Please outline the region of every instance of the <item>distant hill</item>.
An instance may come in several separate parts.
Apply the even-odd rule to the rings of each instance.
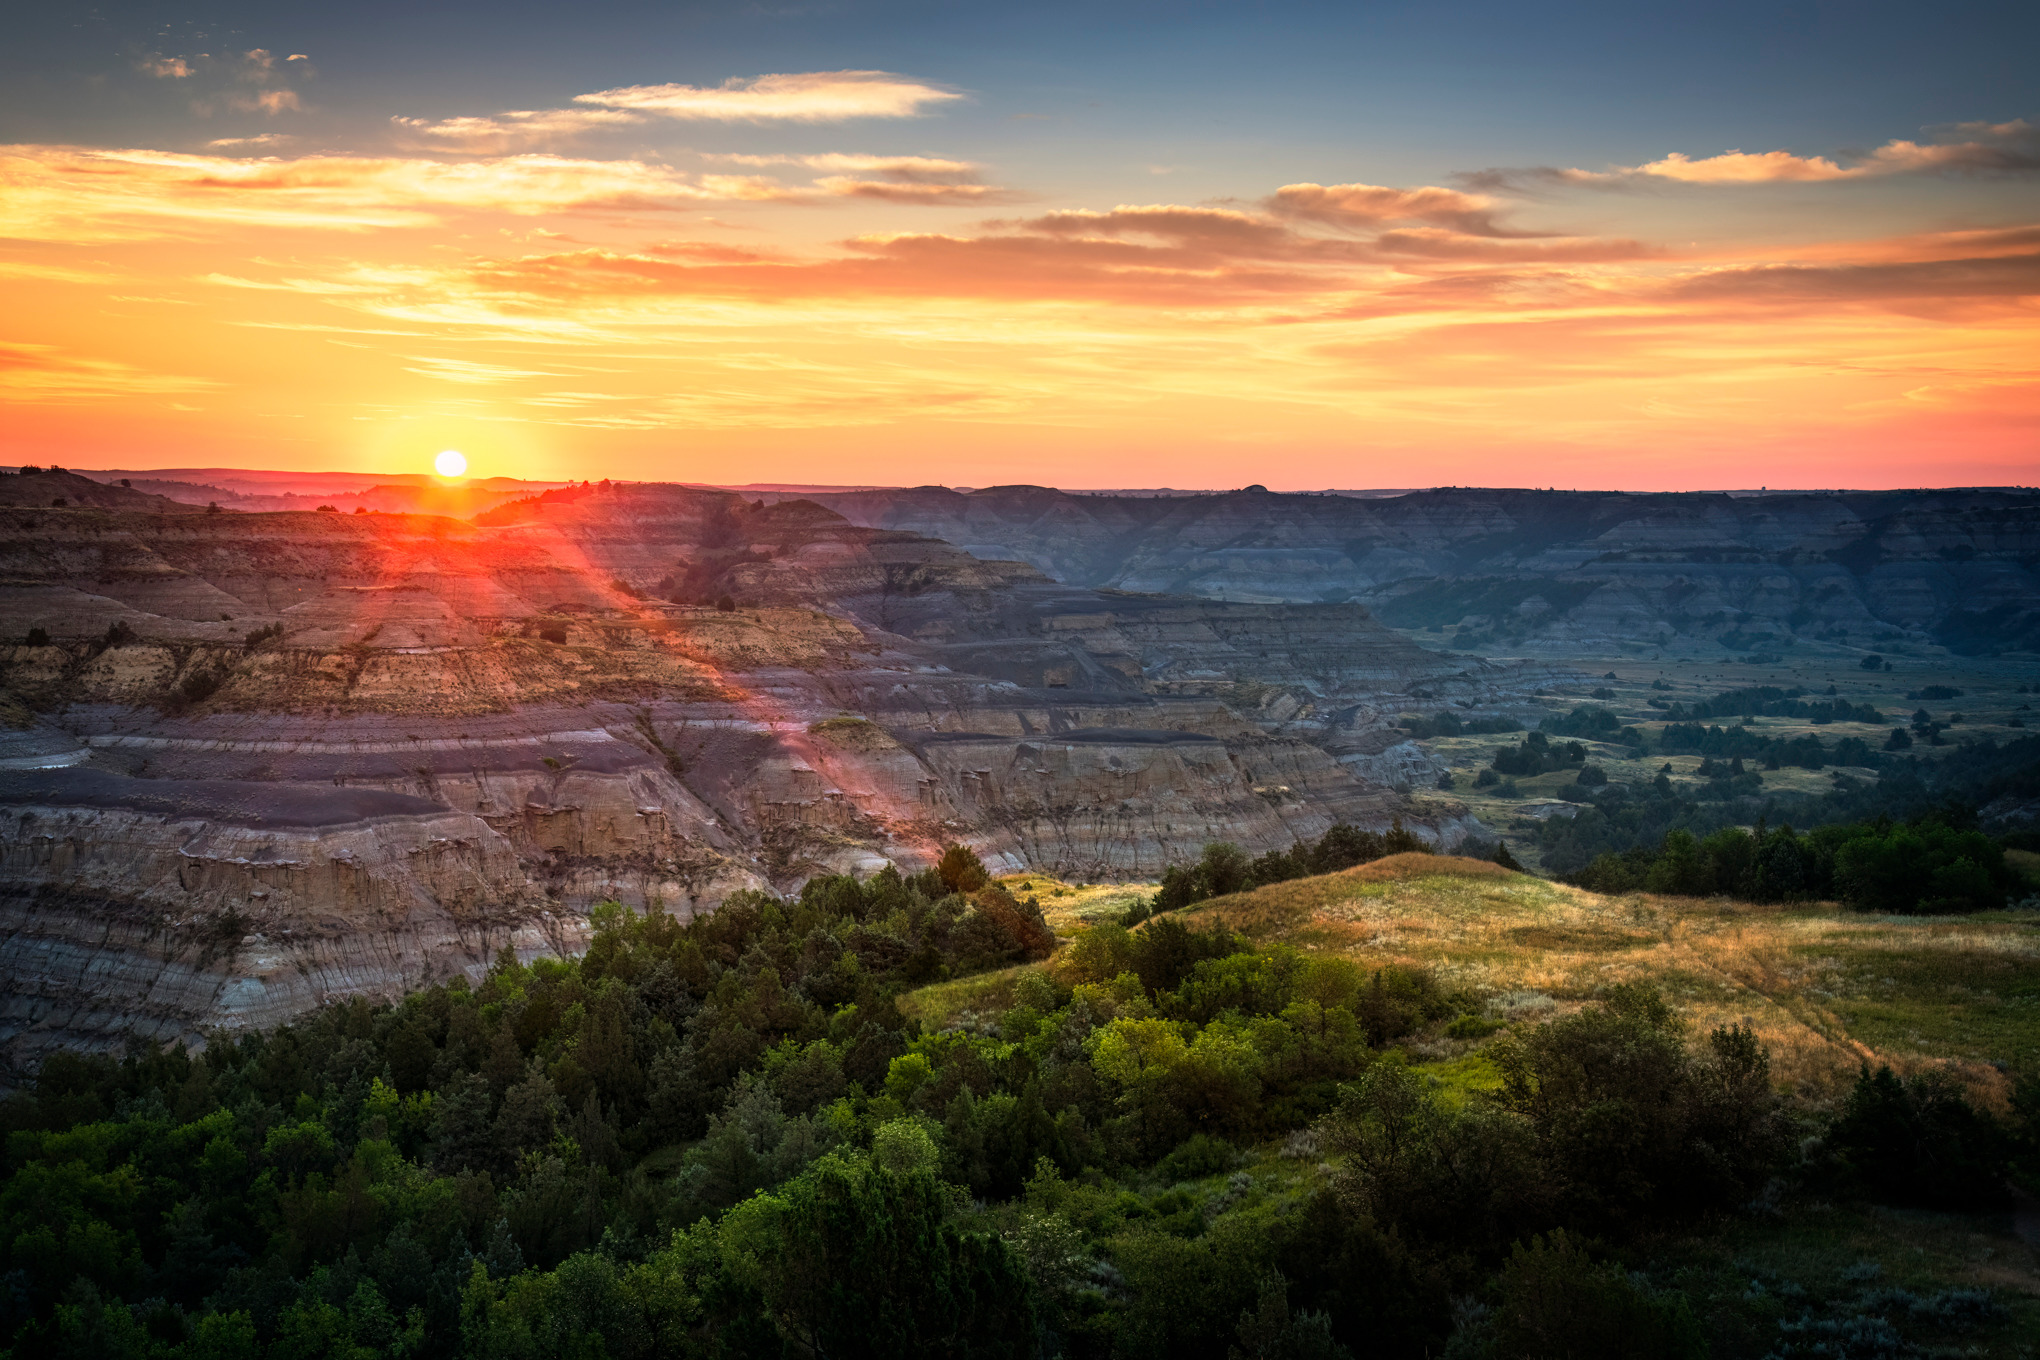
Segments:
[[[0,505],[26,507],[81,508],[168,513],[204,512],[204,503],[194,505],[116,483],[107,484],[64,470],[27,470],[17,473],[0,473]]]
[[[1021,485],[962,491],[940,487],[812,495],[856,524],[939,537],[981,557],[1022,560],[1069,585],[1268,603],[1359,601],[1392,626],[1423,629],[1462,646],[1571,655],[1620,648],[1639,656],[1824,655],[1836,657],[1938,645],[1964,655],[2040,648],[2040,494],[2012,488],[1777,494],[1588,492],[1447,488],[1372,499],[1325,493],[1277,494],[1258,487],[1192,496],[1112,495]]]

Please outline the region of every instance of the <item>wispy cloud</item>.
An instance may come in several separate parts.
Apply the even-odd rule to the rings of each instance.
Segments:
[[[491,116],[459,117],[441,120],[396,117],[391,120],[406,138],[425,144],[477,153],[502,151],[574,137],[593,130],[637,124],[645,121],[644,116],[627,110],[590,108],[525,111],[508,111]]]
[[[407,371],[448,381],[471,385],[493,385],[521,379],[543,377],[560,377],[560,374],[538,370],[529,370],[456,359],[421,356],[407,356],[411,366]]]
[[[820,170],[854,174],[873,174],[902,182],[945,183],[974,180],[983,168],[976,162],[916,155],[885,155],[830,153],[802,155],[770,154],[710,153],[707,159],[752,166],[795,165]]]
[[[972,183],[927,183],[890,180],[864,180],[848,176],[828,176],[815,181],[815,189],[832,197],[862,198],[912,205],[968,205],[979,206],[1013,201],[1018,195],[999,187]]]
[[[827,153],[801,155],[721,153],[708,155],[707,159],[750,166],[794,166],[838,172],[817,178],[810,186],[775,188],[768,197],[787,202],[814,202],[845,198],[866,199],[918,206],[986,206],[1014,201],[1018,196],[1009,190],[981,183],[979,163],[931,156]]]
[[[51,403],[86,401],[119,395],[160,395],[199,391],[218,387],[218,383],[207,379],[153,373],[125,363],[68,354],[51,345],[0,341],[0,397]]]
[[[85,284],[104,284],[112,281],[116,276],[102,272],[77,269],[67,266],[41,262],[0,260],[0,279],[15,279]]]
[[[287,89],[268,89],[245,94],[227,96],[227,106],[245,112],[264,112],[272,115],[288,111],[301,111],[303,107],[300,97],[296,91]]]
[[[858,118],[903,118],[921,115],[927,107],[961,99],[960,93],[881,71],[848,70],[764,75],[749,79],[732,79],[715,88],[676,84],[628,86],[576,96],[575,103],[639,111],[671,118],[714,121],[799,122],[830,122]]]
[[[960,93],[880,71],[839,71],[765,75],[731,80],[716,88],[675,84],[628,86],[576,96],[572,108],[504,111],[495,114],[436,119],[397,116],[391,121],[410,144],[488,154],[553,143],[599,131],[637,125],[659,118],[705,121],[822,123],[861,118],[907,118],[921,115],[928,107],[963,98]],[[791,156],[738,156],[723,158],[750,164],[805,164],[817,169],[878,171],[888,178],[921,170],[931,174],[975,168],[963,163],[923,157]]]
[[[191,108],[204,117],[223,109],[271,115],[304,110],[301,92],[292,85],[312,76],[310,59],[304,54],[293,54],[280,63],[268,49],[184,55],[147,54],[136,60],[136,69],[153,78],[188,82],[194,87]]]
[[[1460,178],[1471,187],[1496,191],[1552,186],[1619,188],[1656,180],[1708,186],[1847,181],[1905,174],[1964,172],[2002,173],[2040,171],[2040,127],[2022,119],[2002,123],[1968,122],[1933,128],[1926,142],[1898,138],[1867,152],[1803,155],[1783,149],[1751,153],[1739,149],[1697,159],[1679,151],[1634,166],[1615,166],[1601,171],[1552,167],[1484,170]]]
[[[466,161],[334,156],[236,158],[137,150],[99,150],[70,147],[19,146],[0,148],[0,237],[78,242],[142,237],[214,224],[353,231],[430,225],[440,210],[485,210],[521,216],[615,208],[668,209],[712,199],[746,196],[725,184],[701,184],[668,167],[635,160],[590,160],[535,154]]]
[[[1435,186],[1407,189],[1356,183],[1325,185],[1307,182],[1283,186],[1265,202],[1270,211],[1282,216],[1310,220],[1344,228],[1376,228],[1389,223],[1415,221],[1431,223],[1471,235],[1501,236],[1523,234],[1506,231],[1494,223],[1495,203],[1488,197]]]

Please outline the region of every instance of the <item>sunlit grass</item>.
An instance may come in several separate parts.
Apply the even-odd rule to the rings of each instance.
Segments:
[[[997,881],[1017,898],[1037,900],[1049,925],[1058,935],[1066,937],[1093,924],[1123,915],[1129,908],[1152,897],[1157,885],[1149,883],[1084,884],[1068,882],[1040,872],[1000,875]]]
[[[904,1016],[931,1031],[966,1022],[993,1021],[1012,1006],[1015,985],[1026,972],[1043,967],[1038,963],[1031,963],[928,985],[903,994],[896,999],[896,1005]]]
[[[1695,1030],[1747,1021],[1770,1047],[1777,1077],[1811,1096],[1833,1096],[1863,1062],[1889,1062],[1901,1070],[1947,1064],[1988,1100],[2002,1100],[2006,1078],[1990,1064],[2040,1060],[2040,918],[2016,912],[1953,918],[1868,917],[1828,904],[1776,906],[1634,894],[1601,895],[1459,858],[1406,854],[1336,874],[1273,886],[1200,905],[1182,913],[1187,924],[1225,923],[1259,941],[1343,954],[1371,968],[1390,963],[1429,967],[1448,985],[1488,994],[1541,991],[1565,1005],[1579,1004],[1617,981],[1654,980]]]

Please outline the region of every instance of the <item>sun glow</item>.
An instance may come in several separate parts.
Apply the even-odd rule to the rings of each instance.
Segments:
[[[459,451],[450,449],[440,452],[436,457],[434,465],[439,476],[449,479],[457,479],[465,476],[468,466],[466,458]]]

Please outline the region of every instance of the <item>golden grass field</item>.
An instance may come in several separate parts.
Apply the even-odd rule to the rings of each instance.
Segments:
[[[2004,1069],[2040,1064],[2040,915],[2009,912],[1950,918],[1871,917],[1829,904],[1759,905],[1723,900],[1598,894],[1465,858],[1407,853],[1331,875],[1288,882],[1204,903],[1178,914],[1190,926],[1224,923],[1259,942],[1336,952],[1370,968],[1392,963],[1430,967],[1447,986],[1481,994],[1498,1017],[1534,1019],[1575,1008],[1612,982],[1656,981],[1697,1035],[1720,1023],[1749,1022],[1769,1047],[1778,1081],[1816,1102],[1838,1096],[1865,1061],[1909,1072],[1933,1065],[1950,1067],[1983,1102],[2001,1106],[2011,1085]],[[1118,914],[1152,889],[1147,885],[1078,886],[1033,873],[1001,879],[1016,894],[1036,897],[1057,934],[1067,937]],[[927,1025],[998,1015],[1023,967],[935,985],[902,998],[902,1008]]]
[[[1814,1098],[1835,1094],[1866,1060],[1905,1071],[1944,1064],[1993,1105],[2003,1100],[2009,1082],[1996,1065],[2040,1061],[2040,916],[2010,912],[1952,918],[1873,917],[1825,904],[1771,906],[1637,894],[1604,896],[1465,858],[1411,854],[1203,903],[1182,913],[1186,924],[1224,923],[1258,941],[1340,953],[1370,967],[1394,963],[1428,966],[1448,985],[1486,994],[1500,1014],[1576,1005],[1611,983],[1643,979],[1657,982],[1695,1030],[1746,1020],[1769,1045],[1779,1080]]]

